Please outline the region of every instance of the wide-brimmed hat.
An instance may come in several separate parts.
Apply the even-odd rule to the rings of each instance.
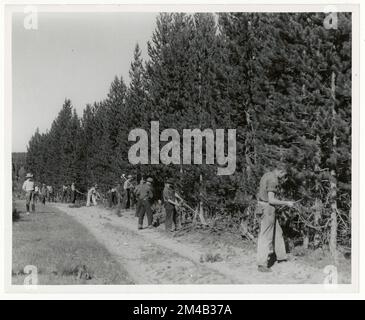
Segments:
[[[128,179],[133,179],[133,176],[132,175],[128,175]]]
[[[149,179],[148,177],[146,181],[152,183],[153,183],[153,180],[150,176]]]
[[[33,174],[29,173],[27,173],[26,176],[26,178],[33,178]]]

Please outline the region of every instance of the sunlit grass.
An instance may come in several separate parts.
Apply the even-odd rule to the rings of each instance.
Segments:
[[[41,285],[70,284],[131,284],[127,274],[104,247],[95,238],[87,229],[66,214],[55,209],[38,204],[37,212],[28,216],[24,214],[23,202],[17,202],[16,207],[21,213],[21,219],[13,224],[13,246],[12,269],[12,284],[24,284],[24,266],[33,265],[37,267],[38,275],[38,283]]]

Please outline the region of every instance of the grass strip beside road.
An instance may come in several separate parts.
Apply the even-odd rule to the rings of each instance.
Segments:
[[[37,267],[38,285],[68,285],[91,284],[133,284],[126,271],[122,267],[85,227],[63,212],[49,206],[37,205],[37,212],[27,216],[24,212],[25,206],[24,202],[20,201],[15,204],[21,216],[20,220],[13,223],[12,281],[13,285],[22,285],[26,276],[24,269],[28,264]]]

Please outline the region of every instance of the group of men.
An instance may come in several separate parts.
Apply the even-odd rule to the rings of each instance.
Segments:
[[[147,228],[152,228],[153,219],[151,206],[152,202],[154,196],[152,188],[153,179],[149,177],[145,182],[143,178],[141,178],[140,182],[134,189],[134,193],[136,197],[137,203],[135,216],[138,217],[138,228],[139,230],[143,229],[143,222],[145,214],[147,215]],[[163,201],[165,209],[166,214],[165,221],[165,226],[166,230],[172,232],[177,231],[180,227],[180,222],[178,218],[178,211],[177,209],[181,204],[182,199],[175,190],[174,185],[173,179],[169,178],[165,183],[163,194]]]
[[[117,215],[121,216],[121,210],[127,210],[135,206],[135,215],[138,219],[138,230],[144,229],[143,228],[144,217],[147,216],[147,228],[153,228],[153,218],[152,207],[154,199],[153,182],[153,178],[149,177],[145,180],[142,176],[137,185],[134,185],[132,175],[124,176],[120,177],[124,180],[122,184],[118,182],[118,187],[113,187],[108,191],[109,199],[109,206],[115,205]],[[174,182],[171,178],[166,181],[163,193],[163,198],[166,215],[165,222],[166,230],[173,232],[180,227],[180,223],[178,217],[177,207],[181,205],[182,198],[177,194],[174,188]]]
[[[32,173],[27,173],[26,178],[23,184],[22,188],[26,195],[26,212],[28,216],[31,211],[35,212],[35,205],[39,200],[44,206],[46,202],[56,202],[56,197],[54,188],[50,185],[46,185],[45,183],[38,184],[34,181],[34,177]],[[79,191],[75,188],[75,183],[73,183],[69,186],[63,185],[61,191],[60,197],[62,202],[70,202],[74,204],[76,201],[77,196],[76,195]]]
[[[54,194],[53,186],[49,186],[44,183],[40,184],[40,186],[36,184],[31,173],[27,173],[25,182],[23,184],[22,188],[26,193],[26,212],[28,216],[31,208],[34,213],[35,211],[35,204],[39,201],[45,205],[46,201],[51,202],[55,201]]]
[[[279,179],[286,175],[286,168],[283,166],[279,166],[273,170],[264,174],[260,181],[257,197],[256,215],[260,218],[260,229],[257,244],[257,255],[258,271],[263,272],[271,272],[271,266],[276,262],[280,263],[287,261],[287,255],[281,227],[276,216],[275,210],[279,206],[285,206],[292,207],[295,203],[291,201],[284,201],[277,198],[278,193]],[[136,210],[135,215],[138,219],[138,230],[143,229],[143,225],[145,214],[147,217],[147,228],[152,228],[153,217],[151,208],[154,197],[153,187],[152,189],[153,180],[150,176],[146,180],[142,177],[138,185],[134,186],[133,182],[133,176],[130,175],[126,178],[122,176],[124,180],[122,191],[118,192],[118,188],[111,189],[110,194],[119,195],[117,209],[118,216],[122,209],[129,209],[133,204],[134,196],[136,200]],[[183,200],[176,192],[174,188],[174,180],[170,178],[166,181],[163,193],[163,200],[166,213],[165,224],[166,230],[173,232],[180,227],[177,209],[181,204]],[[28,215],[31,205],[33,212],[35,209],[35,186],[32,174],[28,173],[25,181],[23,185],[23,189],[26,193],[26,207]],[[87,197],[87,206],[93,205],[97,205],[97,198],[101,196],[98,191],[98,186],[94,185],[88,192]],[[74,203],[77,191],[74,182],[71,186],[72,199]]]
[[[80,195],[81,193],[80,191],[76,189],[75,182],[72,182],[71,185],[63,185],[62,188],[62,193],[61,202],[65,203],[69,202],[73,204],[77,203],[76,202],[78,192]]]

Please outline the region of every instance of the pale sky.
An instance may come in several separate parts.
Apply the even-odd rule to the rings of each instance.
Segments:
[[[86,104],[101,100],[105,98],[115,75],[122,76],[127,84],[129,81],[128,74],[133,55],[134,48],[137,42],[141,47],[143,59],[147,59],[147,41],[151,39],[155,24],[157,13],[38,13],[38,30],[28,30],[24,28],[23,22],[25,14],[21,13],[13,14],[12,33],[13,119],[12,146],[12,152],[25,152],[29,139],[38,127],[42,133],[50,128],[52,122],[61,108],[65,98],[70,98],[80,117]]]

